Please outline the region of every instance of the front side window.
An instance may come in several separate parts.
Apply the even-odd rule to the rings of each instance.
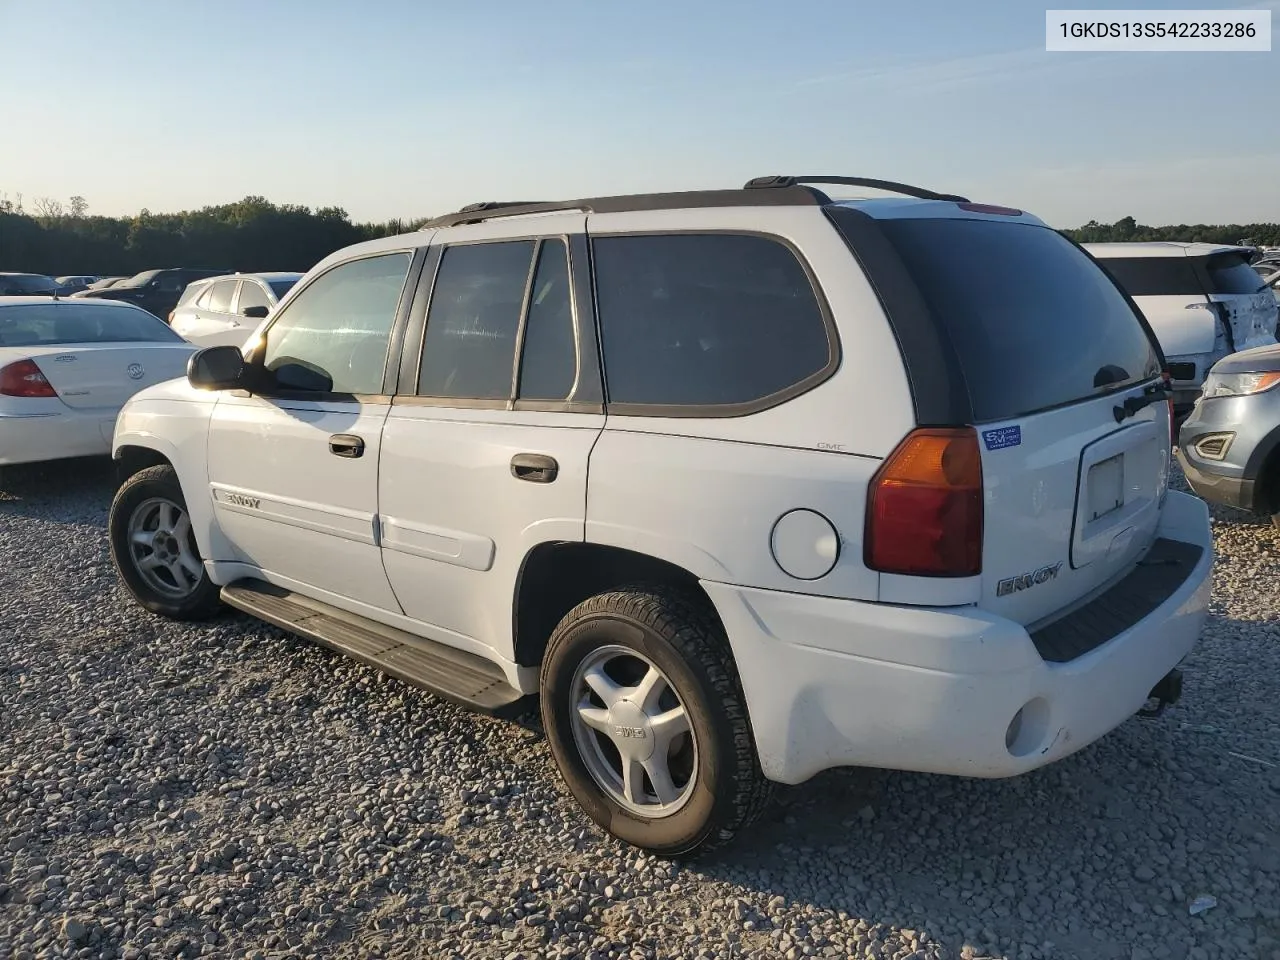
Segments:
[[[265,290],[256,282],[246,280],[242,282],[237,309],[238,314],[244,315],[246,310],[251,307],[269,308],[269,302]]]
[[[277,373],[287,365],[297,365],[332,382],[331,392],[347,394],[378,394],[382,392],[388,344],[411,259],[408,253],[395,253],[352,261],[330,269],[298,294],[267,331],[262,361],[267,370]]]
[[[794,254],[780,242],[762,236],[725,234],[671,234],[604,237],[593,241],[598,306],[608,400],[613,404],[700,406],[738,405],[762,400],[796,386],[822,372],[832,360],[827,325],[808,274]]]
[[[511,397],[516,340],[535,243],[529,240],[452,246],[445,248],[436,276],[428,312],[418,387],[419,395],[443,398],[505,400]]]

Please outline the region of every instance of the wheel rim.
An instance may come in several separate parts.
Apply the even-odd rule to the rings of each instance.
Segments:
[[[666,675],[646,657],[624,646],[606,646],[593,651],[577,668],[571,690],[571,725],[578,750],[594,782],[622,807],[648,819],[668,817],[679,811],[691,797],[697,779],[698,745],[684,705]]]
[[[201,581],[203,570],[191,529],[190,519],[183,506],[164,498],[151,498],[142,502],[131,515],[127,533],[131,559],[136,570],[147,586],[168,599],[182,599],[192,594]]]

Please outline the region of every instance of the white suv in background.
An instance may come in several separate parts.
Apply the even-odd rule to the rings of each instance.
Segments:
[[[122,582],[148,611],[178,619],[213,615],[224,602],[450,699],[497,714],[520,713],[535,696],[558,769],[585,811],[618,838],[665,855],[692,853],[727,841],[763,809],[772,782],[798,783],[831,766],[862,765],[984,777],[1017,775],[1077,751],[1145,706],[1177,699],[1180,663],[1205,620],[1213,552],[1205,503],[1169,489],[1171,412],[1156,343],[1141,317],[1093,260],[1030,214],[905,186],[852,178],[766,177],[743,189],[466,208],[413,232],[334,253],[302,279],[244,351],[216,346],[195,354],[187,378],[143,391],[121,413],[113,449],[129,478],[110,508],[110,546]],[[834,201],[813,183],[896,188],[901,198]]]
[[[191,283],[168,318],[172,328],[187,340],[202,346],[230,345],[239,347],[244,344],[279,301],[303,275],[296,273],[273,272],[213,277]]]
[[[1277,322],[1280,317],[1276,299],[1250,265],[1251,248],[1203,243],[1137,242],[1085,244],[1085,249],[1103,265],[1136,302],[1156,334],[1165,355],[1173,383],[1175,404],[1180,410],[1189,409],[1199,395],[1206,375],[1216,361],[1239,350],[1276,343]]]

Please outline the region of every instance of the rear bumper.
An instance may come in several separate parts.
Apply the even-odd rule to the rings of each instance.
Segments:
[[[1211,585],[1212,545],[1206,506],[1195,497],[1170,492],[1157,535],[1202,546],[1200,559],[1182,585],[1149,615],[1086,654],[1063,664],[1043,661],[1024,626],[971,607],[919,608],[806,596],[704,582],[726,626],[741,675],[762,768],[769,779],[796,784],[831,766],[867,766],[982,777],[1006,777],[1029,771],[1066,756],[1115,728],[1142,707],[1153,687],[1192,649],[1205,620]]]
[[[19,416],[0,414],[0,466],[30,463],[73,457],[107,455],[110,451],[115,414],[81,413],[69,410],[64,413],[34,416]]]

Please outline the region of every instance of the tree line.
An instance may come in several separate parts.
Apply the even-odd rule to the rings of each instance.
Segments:
[[[153,213],[145,209],[133,217],[90,216],[85,198],[75,197],[67,204],[41,197],[26,211],[21,195],[13,199],[0,194],[0,271],[27,272],[54,275],[76,274],[127,275],[154,268],[182,266],[237,271],[305,271],[330,253],[352,243],[416,229],[424,220],[392,220],[381,223],[353,223],[345,210],[336,206],[313,209],[306,206],[273,203],[253,195],[237,202],[175,213]]]
[[[155,214],[145,209],[133,217],[90,216],[84,197],[72,197],[65,205],[59,200],[39,197],[28,212],[20,195],[12,199],[0,193],[0,270],[54,275],[75,274],[127,275],[153,268],[175,266],[243,271],[305,271],[330,253],[352,243],[417,229],[426,218],[355,224],[343,208],[274,204],[262,197],[251,196],[237,202],[181,212]],[[1095,221],[1061,232],[1079,242],[1174,240],[1233,244],[1246,239],[1259,244],[1280,245],[1280,223],[1146,226],[1127,216],[1109,225]]]

